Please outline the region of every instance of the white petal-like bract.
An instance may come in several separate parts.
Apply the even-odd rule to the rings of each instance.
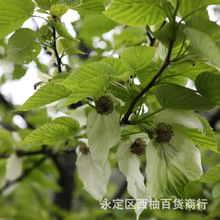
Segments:
[[[7,159],[6,170],[6,175],[5,177],[6,181],[12,181],[16,179],[21,176],[22,172],[22,159],[15,154],[11,154],[9,158]]]
[[[124,174],[126,177],[128,185],[127,188],[129,194],[135,199],[146,199],[148,202],[151,198],[148,193],[144,183],[144,178],[140,171],[139,166],[139,161],[137,157],[137,155],[131,153],[130,149],[131,145],[132,144],[128,141],[121,143],[117,151],[116,156],[118,162],[119,168]],[[139,207],[135,205],[135,210],[137,217],[138,220],[140,215],[144,209]]]
[[[191,111],[187,110],[186,110],[166,109],[156,114],[155,119],[155,123],[156,125],[160,123],[166,123],[172,126],[172,125],[175,126],[175,125],[191,129],[197,128],[201,133],[203,129],[203,126],[201,122],[197,116]]]
[[[105,194],[106,194],[107,190],[107,185],[111,174],[110,165],[108,161],[109,160],[106,160],[104,165],[102,165],[98,163],[91,157],[91,153],[83,154],[79,151],[77,155],[76,165],[77,167],[80,180],[82,181],[84,185],[84,189],[93,197],[100,202]]]
[[[91,153],[94,160],[101,164],[104,164],[107,159],[109,151],[110,148],[114,146],[119,142],[121,133],[120,130],[119,120],[115,111],[107,115],[102,115],[97,113],[95,109],[89,113],[87,121],[87,133],[89,148]]]
[[[200,151],[196,147],[185,135],[174,129],[174,135],[168,143],[160,143],[156,141],[156,139],[151,140],[146,149],[147,165],[146,171],[147,183],[147,189],[151,196],[157,198],[169,195],[175,195],[179,197],[184,196],[184,188],[186,184],[190,181],[196,180],[200,178],[202,174],[201,158]]]

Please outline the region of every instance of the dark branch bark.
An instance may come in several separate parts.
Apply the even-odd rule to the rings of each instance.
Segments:
[[[53,33],[53,39],[54,41],[53,46],[53,50],[54,50],[57,61],[58,71],[60,74],[62,72],[61,65],[61,58],[60,58],[57,50],[56,41],[56,32],[55,27],[52,27]]]
[[[165,60],[163,64],[157,73],[147,86],[136,96],[129,107],[128,111],[127,111],[122,120],[122,123],[127,124],[129,124],[129,122],[128,120],[130,116],[135,105],[142,96],[153,86],[155,82],[158,78],[163,72],[170,63],[170,58],[173,46],[175,40],[170,40],[170,42],[167,55]]]
[[[15,183],[20,182],[26,177],[34,170],[38,167],[44,162],[47,157],[43,157],[43,158],[39,160],[30,168],[25,170],[21,176],[16,179],[15,180],[6,182],[4,186],[0,189],[0,195],[9,187],[15,184]]]

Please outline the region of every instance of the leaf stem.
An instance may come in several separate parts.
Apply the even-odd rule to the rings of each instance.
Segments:
[[[128,121],[129,118],[132,113],[132,111],[135,105],[142,96],[152,87],[153,87],[155,82],[163,72],[170,63],[170,59],[173,46],[173,45],[175,41],[174,39],[170,39],[170,41],[167,55],[165,60],[163,64],[152,80],[150,82],[133,100],[126,113],[122,119],[121,123],[124,124],[130,124],[130,121]]]

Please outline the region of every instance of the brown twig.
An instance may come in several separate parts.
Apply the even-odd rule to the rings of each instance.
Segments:
[[[121,122],[125,124],[129,124],[130,122],[128,120],[130,116],[135,105],[142,96],[153,86],[155,82],[163,72],[170,63],[170,59],[173,46],[175,40],[171,39],[170,38],[170,42],[167,55],[165,60],[163,64],[152,80],[149,83],[133,100],[128,110],[124,116]]]
[[[60,58],[57,50],[56,41],[56,31],[55,27],[52,26],[53,34],[53,42],[54,40],[53,45],[53,50],[54,50],[57,61],[58,71],[58,73],[61,73],[62,72],[61,65],[61,58]]]

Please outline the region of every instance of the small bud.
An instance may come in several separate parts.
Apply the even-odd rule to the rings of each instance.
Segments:
[[[96,109],[97,113],[98,113],[102,115],[107,115],[113,112],[113,103],[111,99],[109,97],[105,96],[101,96],[97,102],[96,105]]]
[[[81,154],[87,155],[89,153],[89,149],[87,145],[86,145],[83,141],[80,145],[79,151],[83,153]]]
[[[157,126],[156,133],[157,135],[156,140],[161,143],[162,141],[162,143],[166,143],[169,142],[174,134],[173,128],[168,124],[164,123],[159,123]]]
[[[134,142],[130,148],[130,151],[133,153],[138,155],[139,156],[145,153],[146,147],[147,146],[146,141],[142,140],[144,139],[138,138],[134,141]]]

